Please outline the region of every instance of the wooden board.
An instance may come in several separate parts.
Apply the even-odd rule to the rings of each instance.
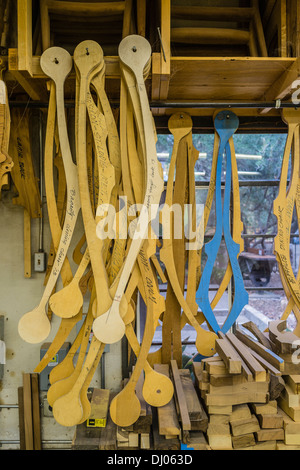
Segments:
[[[181,430],[178,420],[174,399],[172,398],[170,402],[162,407],[158,408],[157,412],[158,414],[158,418],[159,434],[164,435],[174,435],[180,436]],[[169,366],[162,364],[154,364],[154,370],[159,372],[169,377]]]
[[[25,438],[25,442],[26,450],[34,450],[34,439],[33,430],[32,411],[32,407],[31,384],[31,378],[29,373],[23,373],[23,392],[24,414],[24,422]]]
[[[233,436],[240,436],[250,434],[256,432],[258,432],[260,429],[259,421],[255,415],[253,415],[249,418],[243,419],[238,420],[230,421],[231,432]]]

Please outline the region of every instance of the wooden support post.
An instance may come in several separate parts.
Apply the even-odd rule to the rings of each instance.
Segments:
[[[26,450],[25,435],[24,411],[24,396],[23,387],[19,387],[18,390],[18,401],[19,421],[19,430],[20,446],[20,450]]]
[[[23,391],[24,413],[24,422],[25,438],[25,442],[26,450],[34,450],[33,428],[32,413],[32,409],[31,386],[31,378],[29,373],[23,373]]]
[[[171,50],[170,51],[171,31],[171,0],[161,0],[161,73],[160,96],[160,100],[166,100],[168,96],[170,76]]]
[[[33,434],[34,450],[42,450],[41,432],[40,411],[39,387],[39,377],[37,373],[33,373],[31,376],[31,384],[32,406],[32,412],[33,430]]]
[[[31,77],[32,75],[32,0],[18,0],[17,5],[18,32],[18,71],[27,71]]]

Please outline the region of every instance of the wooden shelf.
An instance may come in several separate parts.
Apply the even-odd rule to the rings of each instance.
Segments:
[[[213,102],[262,101],[288,100],[291,95],[293,83],[300,78],[300,58],[278,57],[173,57],[171,53],[171,38],[170,33],[171,5],[170,0],[163,0],[161,4],[161,31],[162,39],[160,52],[152,52],[152,68],[147,85],[150,101],[190,101]],[[7,61],[5,78],[11,99],[17,99],[18,94],[26,93],[33,101],[44,101],[48,99],[47,84],[48,79],[43,73],[40,67],[40,57],[32,54],[32,47],[31,0],[18,0],[18,49],[9,49],[9,56],[0,60]],[[117,56],[107,56],[105,60],[106,64],[106,87],[109,100],[119,100],[120,80],[119,60]],[[74,72],[66,82],[66,99],[74,99],[75,93]],[[240,115],[262,115],[271,110],[252,109],[239,110]],[[213,110],[189,109],[188,112],[193,115],[213,115]],[[168,115],[175,110],[163,108],[153,110],[153,115]],[[280,114],[279,110],[272,110],[273,114]],[[277,13],[275,17],[285,17]]]
[[[171,59],[170,77],[168,94],[167,99],[172,100],[180,99],[187,100],[199,100],[224,101],[233,100],[256,101],[262,99],[265,93],[269,91],[273,84],[295,63],[295,59],[291,59],[247,58],[183,58],[177,57]]]

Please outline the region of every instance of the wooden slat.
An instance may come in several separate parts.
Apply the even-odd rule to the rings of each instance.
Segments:
[[[176,360],[171,360],[171,366],[174,384],[176,393],[177,400],[181,421],[183,431],[187,430],[187,431],[191,430],[191,424],[186,400],[185,395],[181,381],[180,375],[177,364]]]
[[[253,8],[241,7],[214,7],[181,5],[172,5],[172,18],[188,19],[190,20],[195,19],[219,21],[223,21],[228,20],[232,22],[239,20],[248,20],[252,18],[254,13]]]
[[[31,384],[32,406],[33,430],[34,450],[42,450],[41,429],[40,409],[39,388],[39,377],[37,373],[33,373],[31,376]]]
[[[70,15],[78,15],[82,17],[94,15],[109,15],[117,13],[123,13],[125,6],[125,1],[113,2],[86,2],[66,1],[46,0],[47,5],[49,12],[53,12],[69,16]]]
[[[18,387],[18,402],[19,422],[19,430],[20,446],[20,450],[26,450],[25,435],[24,411],[24,404],[23,387]]]
[[[247,335],[243,334],[237,327],[235,334],[241,341],[252,349],[259,354],[266,360],[276,368],[282,372],[284,369],[284,362],[281,358],[261,344],[251,338]]]
[[[251,353],[249,349],[242,343],[238,339],[233,333],[227,333],[226,336],[229,340],[233,346],[239,353],[250,369],[253,374],[256,381],[261,382],[266,381],[266,371]]]
[[[31,385],[31,378],[29,373],[23,373],[23,391],[24,413],[24,420],[25,438],[25,442],[26,450],[34,450],[33,428],[32,413],[32,408]]]
[[[32,0],[18,0],[17,5],[18,32],[18,67],[19,71],[26,71],[32,76]]]
[[[158,415],[159,434],[164,435],[180,435],[181,431],[177,416],[174,398],[167,404],[157,409]],[[168,377],[170,376],[169,371],[169,366],[165,364],[154,364],[154,370],[167,376]]]
[[[230,344],[227,340],[223,339],[216,339],[216,350],[220,356],[223,360],[230,374],[241,374],[242,370],[242,362],[240,357],[233,347]]]

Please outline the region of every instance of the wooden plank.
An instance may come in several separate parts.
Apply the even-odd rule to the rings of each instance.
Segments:
[[[273,441],[264,441],[257,443],[253,446],[248,447],[244,448],[240,448],[239,450],[245,450],[249,451],[250,450],[261,451],[272,450],[276,450],[277,446],[277,444],[275,440]]]
[[[186,398],[183,388],[179,371],[176,360],[171,360],[171,367],[173,379],[175,387],[176,394],[180,417],[182,428],[185,432],[191,430],[191,424],[188,409]]]
[[[240,357],[233,347],[231,347],[230,343],[224,339],[216,339],[216,350],[217,352],[223,360],[230,374],[241,374],[242,370],[242,362]]]
[[[165,437],[164,436],[160,434],[159,427],[159,422],[158,413],[159,409],[155,408],[152,408],[153,418],[153,430],[152,428],[153,436],[153,449],[156,450],[179,450],[180,448],[180,442],[179,440],[176,436],[172,439],[165,439]]]
[[[26,450],[25,435],[24,411],[24,402],[23,387],[18,387],[18,403],[19,423],[19,432],[20,446],[20,450]]]
[[[270,349],[271,349],[271,344],[266,334],[261,331],[260,330],[255,323],[254,323],[250,321],[249,322],[243,323],[241,326],[249,331],[266,347]]]
[[[298,406],[297,408],[289,407],[287,402],[281,395],[278,399],[278,406],[291,418],[295,421],[298,422],[300,422],[300,409]]]
[[[32,413],[32,405],[31,384],[31,380],[30,373],[23,373],[23,392],[24,414],[24,422],[25,438],[25,442],[26,450],[34,450],[33,428]]]
[[[251,417],[251,411],[248,405],[249,404],[240,404],[242,405],[233,406],[233,409],[229,419],[230,421],[231,422],[232,422],[243,419],[250,419]]]
[[[298,394],[294,394],[292,390],[288,384],[286,384],[284,390],[283,390],[281,395],[285,400],[286,401],[288,406],[294,408],[300,407],[300,395]]]
[[[268,361],[261,357],[261,355],[256,352],[257,351],[251,350],[251,353],[264,368],[276,377],[280,377],[282,374],[282,372],[271,364]]]
[[[261,344],[251,338],[247,335],[243,334],[237,327],[235,334],[241,341],[252,349],[259,354],[266,360],[272,364],[275,367],[282,372],[284,368],[284,362],[281,358]]]
[[[99,2],[95,3],[91,2],[74,2],[64,1],[50,0],[46,0],[49,12],[58,13],[61,15],[77,15],[81,17],[100,15],[109,15],[117,13],[123,14],[125,6],[125,1],[120,1],[116,2],[112,1],[104,2]]]
[[[224,394],[219,395],[215,394],[206,394],[204,400],[207,406],[212,405],[224,406],[225,405],[235,405],[247,403],[265,403],[269,400],[269,395],[263,392],[238,392],[240,393]]]
[[[204,426],[207,425],[208,419],[207,415],[199,399],[196,391],[194,386],[192,378],[188,369],[181,369],[179,372],[181,380],[183,390],[186,400],[188,411],[189,417],[192,422],[197,420],[202,422]]]
[[[275,441],[279,440],[280,441],[284,440],[284,430],[282,429],[262,429],[259,431],[255,432],[255,436],[257,441],[259,442],[264,441]]]
[[[260,414],[261,415],[265,414],[268,415],[276,415],[278,409],[276,400],[271,400],[273,401],[270,401],[266,404],[261,404],[255,403],[251,404],[251,408],[256,415]]]
[[[18,0],[17,5],[18,36],[18,69],[21,71],[26,71],[32,76],[32,0]]]
[[[160,99],[163,100],[167,99],[169,92],[169,88],[171,69],[171,17],[171,0],[162,0],[161,3],[161,68],[161,74],[160,95]]]
[[[241,374],[237,375],[229,374],[223,374],[219,375],[215,374],[213,374],[209,376],[209,383],[214,386],[216,387],[223,386],[233,386],[238,384],[242,384],[248,382],[245,376]]]
[[[274,374],[270,374],[269,390],[270,396],[270,400],[275,400],[279,397],[281,393],[284,389],[285,387],[285,383],[282,377],[278,377],[273,375]]]
[[[39,388],[39,377],[37,373],[33,373],[31,376],[31,384],[32,406],[32,412],[33,430],[34,450],[42,450],[41,427],[40,405]]]
[[[269,384],[266,380],[266,382],[248,382],[239,384],[224,386],[218,386],[216,387],[210,384],[209,386],[208,393],[212,395],[220,395],[222,394],[227,395],[234,394],[250,392],[249,393],[255,392],[260,393],[269,393]]]
[[[274,429],[283,428],[283,417],[278,412],[277,414],[273,414],[269,415],[263,414],[262,415],[258,414],[257,417],[261,428],[264,429]]]
[[[185,4],[183,5],[172,5],[172,18],[198,19],[210,21],[223,21],[228,20],[233,21],[244,20],[248,20],[252,18],[254,13],[253,8],[243,7],[227,7],[219,6],[215,7],[205,6],[197,6],[199,5],[192,6]]]
[[[146,33],[146,20],[147,4],[146,0],[140,0],[137,4],[137,34],[141,35],[141,36],[145,37]]]
[[[229,424],[230,416],[231,415],[224,415],[214,414],[210,414],[209,417],[209,423],[214,424]]]
[[[174,396],[169,403],[163,406],[158,408],[157,412],[158,414],[158,418],[159,434],[164,435],[181,435],[181,430],[178,419],[175,405]],[[169,377],[170,377],[169,366],[165,364],[154,364],[154,370]]]
[[[140,436],[140,448],[144,450],[149,449],[150,449],[150,444],[151,446],[150,439],[150,434],[148,433],[141,433]]]
[[[253,433],[248,433],[250,434],[247,434],[239,436],[232,436],[232,444],[234,449],[237,450],[244,448],[246,449],[252,446],[255,446],[256,442],[255,443],[255,438]]]
[[[231,405],[209,405],[207,406],[208,414],[210,415],[214,414],[219,415],[226,415],[230,416],[232,412],[233,406]]]
[[[229,425],[215,425],[209,424],[207,432],[208,442],[212,450],[232,450],[232,438],[231,438]]]
[[[290,387],[293,392],[293,393],[298,394],[300,393],[300,375],[287,375],[289,376],[284,376],[284,379],[285,381]]]
[[[283,422],[283,428],[285,433],[285,437],[284,441],[286,445],[300,445],[300,422],[296,422],[290,417],[281,409],[280,410],[279,408],[278,413],[282,418]]]
[[[265,382],[267,377],[266,376],[266,372],[264,368],[260,364],[251,353],[247,347],[232,333],[227,333],[226,336],[241,356],[246,363],[253,374],[256,381],[259,382]]]
[[[253,415],[249,418],[243,419],[238,420],[230,421],[230,426],[232,435],[235,436],[240,436],[245,435],[259,431],[260,429],[259,421],[255,415]]]
[[[194,432],[192,433],[191,433],[189,442],[187,444],[187,449],[192,448],[190,449],[199,450],[210,450],[210,448],[207,441],[204,433],[202,432]]]
[[[207,362],[205,366],[205,369],[210,375],[215,374],[228,374],[229,372],[224,362],[220,357],[217,361]]]

